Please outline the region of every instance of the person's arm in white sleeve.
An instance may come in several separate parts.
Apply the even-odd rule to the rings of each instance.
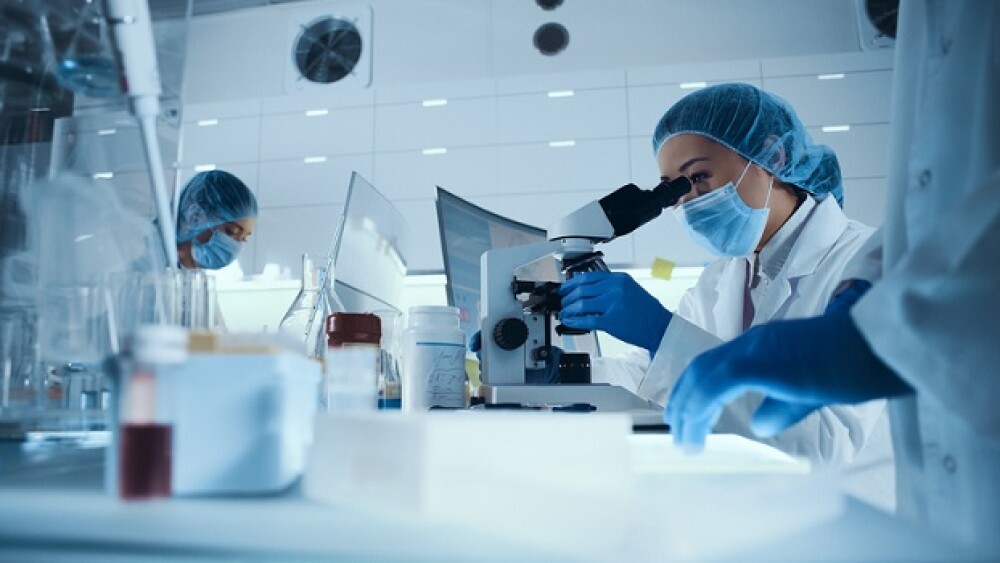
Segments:
[[[1000,329],[1000,300],[997,295],[1000,266],[1000,176],[999,170],[989,180],[970,192],[945,215],[937,217],[938,224],[925,230],[930,236],[912,242],[911,251],[864,296],[851,311],[854,321],[876,355],[923,397],[930,398],[981,433],[1000,440],[1000,378],[995,375],[1000,362],[1000,345],[996,342]]]

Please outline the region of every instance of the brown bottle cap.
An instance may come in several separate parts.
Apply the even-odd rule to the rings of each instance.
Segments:
[[[381,326],[379,316],[369,313],[353,313],[337,312],[327,317],[326,328],[328,346],[337,347],[347,344],[354,344],[359,343],[379,345],[381,336]]]

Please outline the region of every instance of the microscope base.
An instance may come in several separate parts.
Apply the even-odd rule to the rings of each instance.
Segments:
[[[635,395],[622,387],[605,384],[505,385],[492,386],[487,384],[480,387],[480,393],[487,404],[509,403],[532,404],[555,404],[588,403],[596,407],[598,412],[621,412],[650,411],[658,417],[662,417],[662,407]]]

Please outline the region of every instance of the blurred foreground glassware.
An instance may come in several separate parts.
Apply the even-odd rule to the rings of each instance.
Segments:
[[[373,313],[380,318],[381,326],[380,351],[378,369],[378,409],[401,409],[401,379],[399,362],[401,346],[402,316],[400,312],[392,309],[386,309],[373,311]]]
[[[279,330],[292,336],[303,343],[303,351],[309,356],[322,358],[326,349],[325,320],[330,314],[344,310],[337,307],[335,298],[331,299],[331,290],[324,291],[321,286],[322,280],[326,279],[324,268],[317,268],[308,254],[304,253],[302,257],[302,278],[299,292],[280,322]]]

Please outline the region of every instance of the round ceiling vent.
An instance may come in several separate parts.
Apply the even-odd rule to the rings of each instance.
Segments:
[[[538,28],[535,33],[533,39],[534,46],[544,55],[551,56],[558,54],[567,47],[569,40],[569,32],[565,27],[557,23],[546,23]]]
[[[895,39],[896,37],[899,4],[899,0],[866,0],[865,5],[865,9],[868,17],[873,26],[884,36]]]
[[[544,10],[550,11],[555,9],[563,4],[563,0],[536,0],[536,4]]]
[[[353,22],[332,17],[323,17],[305,25],[294,43],[294,61],[301,76],[312,82],[326,84],[338,81],[351,74],[361,57],[363,47],[361,34]]]

